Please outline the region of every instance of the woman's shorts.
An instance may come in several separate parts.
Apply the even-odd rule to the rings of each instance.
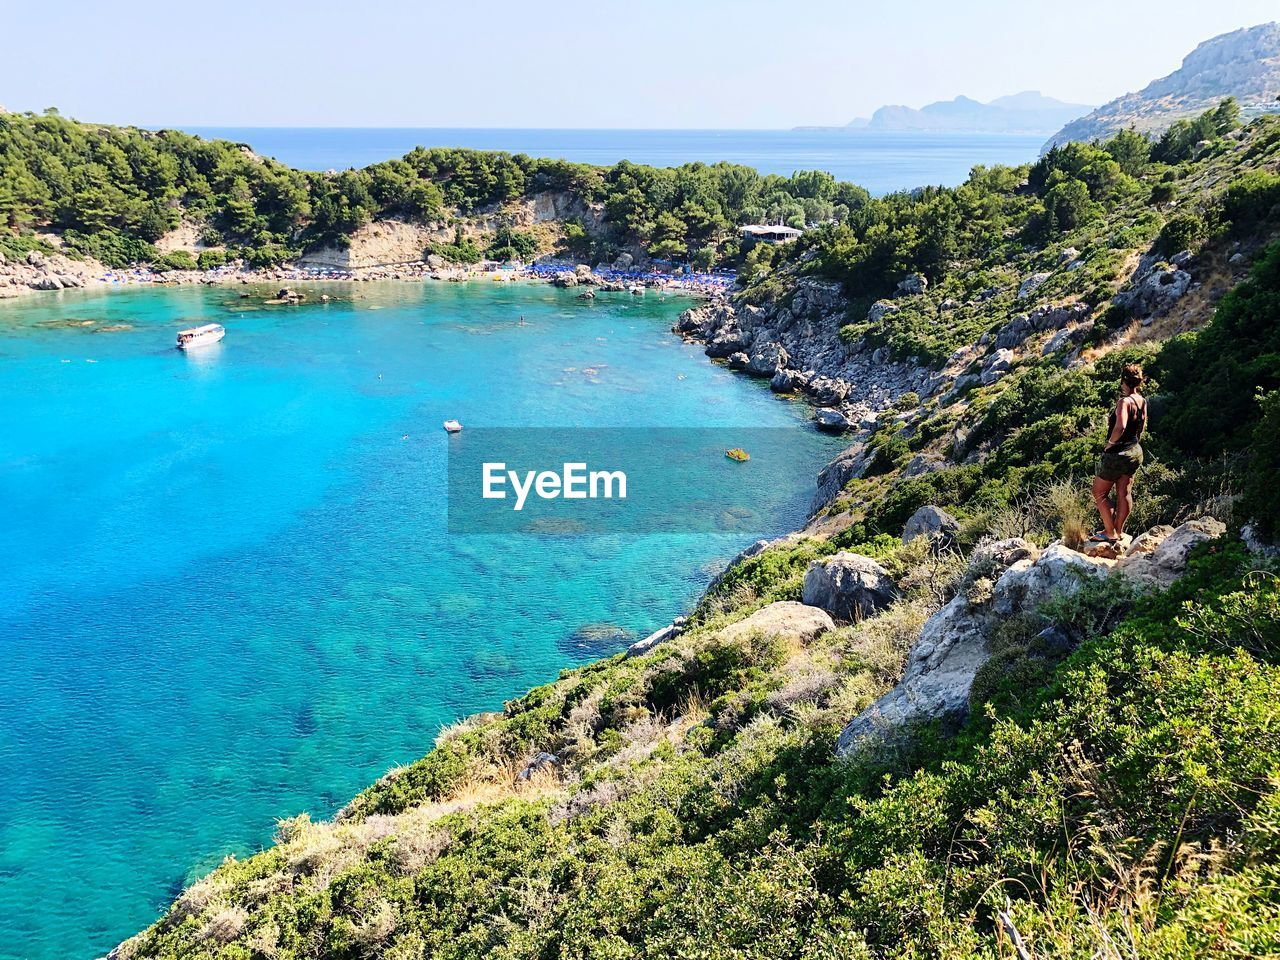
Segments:
[[[1096,477],[1110,482],[1115,482],[1123,476],[1134,476],[1143,464],[1144,456],[1141,446],[1135,443],[1127,448],[1102,452],[1096,470]]]

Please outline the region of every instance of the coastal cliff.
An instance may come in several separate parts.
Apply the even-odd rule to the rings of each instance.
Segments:
[[[1247,117],[1280,110],[1280,23],[1271,22],[1221,35],[1200,43],[1184,60],[1179,69],[1137,92],[1124,95],[1069,123],[1046,142],[1045,149],[1073,141],[1087,141],[1111,136],[1127,128],[1146,134],[1161,134],[1178,120],[1190,119],[1208,109],[1226,96],[1236,97]]]
[[[730,366],[826,405],[818,424],[847,433],[851,446],[825,473],[807,529],[750,547],[717,578],[691,614],[620,652],[447,729],[420,761],[386,774],[325,823],[304,814],[279,822],[275,844],[249,859],[232,858],[182,892],[155,925],[117,948],[114,957],[802,957],[993,956],[1022,949],[1064,958],[1122,948],[1136,956],[1258,955],[1269,941],[1280,761],[1280,604],[1273,547],[1280,525],[1271,491],[1280,472],[1280,171],[1280,127],[1263,119],[1176,168],[1126,153],[1132,141],[1055,156],[1018,171],[981,171],[960,191],[891,200],[856,224],[819,231],[781,252],[736,295],[691,308],[677,326]],[[1086,488],[1122,363],[1147,365],[1153,414],[1130,541],[1081,551],[1091,517]],[[930,243],[891,245],[934,228]]]

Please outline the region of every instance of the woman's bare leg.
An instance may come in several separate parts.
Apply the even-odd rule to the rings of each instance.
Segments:
[[[1105,480],[1099,477],[1095,477],[1093,482],[1092,491],[1094,501],[1100,515],[1104,531],[1108,538],[1115,539],[1118,535],[1116,531],[1116,521],[1108,497],[1114,485],[1112,481]]]
[[[1116,505],[1114,519],[1115,535],[1118,537],[1122,535],[1126,521],[1133,508],[1132,476],[1121,476],[1118,480],[1116,486]]]

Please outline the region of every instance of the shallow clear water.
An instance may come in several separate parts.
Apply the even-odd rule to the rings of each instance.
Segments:
[[[754,167],[762,173],[789,176],[797,170],[823,170],[878,194],[930,185],[957,185],[965,180],[974,164],[1020,164],[1034,161],[1047,136],[906,132],[902,133],[841,129],[775,130],[671,130],[489,129],[189,127],[190,133],[248,143],[258,152],[300,169],[319,170],[359,167],[402,156],[417,146],[471,147],[610,166],[622,160],[657,166],[726,161]]]
[[[721,368],[668,332],[682,301],[603,295],[589,306],[547,286],[509,284],[390,284],[331,288],[339,302],[275,308],[239,298],[242,288],[195,288],[36,295],[0,305],[0,754],[0,957],[35,960],[97,956],[150,921],[182,885],[229,853],[248,854],[270,839],[273,819],[306,810],[325,817],[387,768],[423,754],[442,722],[488,707],[622,643],[574,635],[583,625],[608,622],[644,634],[688,607],[723,560],[757,537],[781,533],[802,521],[816,471],[833,447],[807,426],[805,409]],[[473,426],[775,426],[791,437],[788,477],[755,512],[713,535],[565,538],[449,536],[442,502],[449,416]],[[175,330],[212,319],[225,323],[229,336],[218,346],[186,355],[172,348]]]

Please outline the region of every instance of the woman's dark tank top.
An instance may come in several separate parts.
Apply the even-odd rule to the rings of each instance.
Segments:
[[[1120,437],[1116,443],[1116,447],[1127,447],[1138,442],[1144,430],[1146,414],[1146,403],[1145,398],[1131,395],[1128,399],[1133,400],[1133,410]],[[1116,412],[1114,408],[1109,415],[1108,436],[1114,431],[1116,420]]]

